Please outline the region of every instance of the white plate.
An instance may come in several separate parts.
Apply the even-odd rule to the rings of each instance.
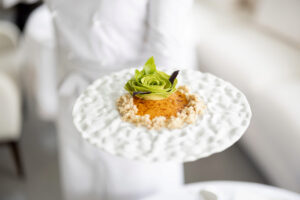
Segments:
[[[261,184],[244,182],[226,181],[211,181],[207,182],[204,182],[189,184],[181,188],[171,191],[164,192],[160,194],[153,195],[149,197],[140,200],[170,200],[168,199],[177,200],[206,200],[204,196],[201,195],[201,190],[210,191],[216,194],[219,200],[300,200],[300,195],[286,190],[266,185]]]
[[[134,75],[134,69],[127,69],[98,79],[83,92],[77,100],[74,106],[73,113],[74,123],[84,139],[97,146],[102,150],[111,154],[131,159],[155,162],[169,161],[180,162],[191,161],[208,156],[214,153],[222,151],[234,144],[243,134],[250,123],[251,113],[250,107],[244,95],[237,89],[229,83],[211,74],[190,70],[182,70],[178,77],[178,85],[186,85],[190,88],[191,92],[198,94],[206,104],[207,108],[203,116],[198,119],[195,124],[185,126],[181,129],[169,130],[170,129],[150,130],[144,127],[137,127],[131,123],[122,121],[119,113],[116,107],[116,100],[126,92],[124,88],[125,83]],[[170,74],[173,70],[165,70]]]

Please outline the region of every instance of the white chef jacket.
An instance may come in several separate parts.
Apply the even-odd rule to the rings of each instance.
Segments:
[[[57,49],[59,90],[58,130],[60,166],[63,191],[65,199],[76,200],[86,199],[135,200],[165,189],[171,189],[180,186],[183,182],[182,164],[168,163],[144,163],[116,157],[102,152],[82,139],[74,127],[71,114],[74,102],[83,89],[94,80],[102,75],[128,67],[135,67],[143,64],[150,56],[154,56],[157,66],[169,66],[177,68],[193,67],[193,53],[184,42],[184,34],[187,29],[185,20],[193,0],[46,0],[54,26]]]

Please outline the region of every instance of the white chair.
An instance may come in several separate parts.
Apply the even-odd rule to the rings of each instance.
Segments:
[[[299,143],[300,139],[300,109],[299,105],[300,99],[300,50],[298,40],[300,41],[299,26],[293,25],[299,22],[300,13],[298,11],[300,7],[299,1],[289,0],[267,1],[257,1],[257,3],[268,3],[271,7],[275,6],[281,10],[280,14],[275,10],[265,7],[256,9],[267,10],[261,15],[267,15],[267,11],[277,16],[268,27],[277,26],[280,18],[280,24],[285,23],[286,28],[281,28],[280,32],[272,29],[266,32],[257,26],[249,19],[243,18],[235,12],[221,12],[213,6],[205,4],[205,1],[197,1],[195,7],[195,18],[197,30],[197,36],[198,58],[201,63],[201,69],[215,74],[233,83],[245,93],[250,103],[253,115],[249,129],[240,141],[240,144],[271,183],[281,187],[300,192],[300,162],[299,157],[300,147]],[[265,23],[272,19],[272,15],[259,19]],[[275,36],[283,31],[287,33],[281,35],[287,35],[283,37]],[[283,6],[293,7],[290,3],[294,3],[294,7],[298,9],[288,9]],[[282,20],[296,15],[299,16],[288,20]],[[289,35],[289,39],[283,39]]]
[[[21,123],[22,119],[21,110],[21,97],[19,87],[18,87],[16,62],[17,56],[17,46],[19,33],[16,27],[10,23],[4,22],[0,22],[0,145],[7,145],[11,149],[17,169],[18,175],[23,176],[23,170],[20,155],[18,142],[21,135]]]

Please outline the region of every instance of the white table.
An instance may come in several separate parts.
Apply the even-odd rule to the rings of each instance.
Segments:
[[[185,186],[176,190],[167,192],[142,199],[143,200],[170,200],[168,199],[177,200],[181,199],[184,200],[206,200],[205,198],[202,198],[201,191],[206,190],[211,191],[218,194],[219,196],[218,200],[300,200],[300,194],[299,194],[282,189],[274,187],[261,184],[244,182],[224,181],[213,181],[209,182],[204,182],[185,185]],[[207,200],[210,200],[208,197]]]

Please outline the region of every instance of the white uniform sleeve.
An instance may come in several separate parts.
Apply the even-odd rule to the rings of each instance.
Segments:
[[[148,28],[146,48],[146,56],[154,56],[157,64],[159,65],[172,66],[182,63],[180,59],[184,59],[184,52],[185,45],[184,38],[185,32],[188,28],[186,22],[188,13],[192,5],[193,0],[149,0],[148,20],[147,24]]]

